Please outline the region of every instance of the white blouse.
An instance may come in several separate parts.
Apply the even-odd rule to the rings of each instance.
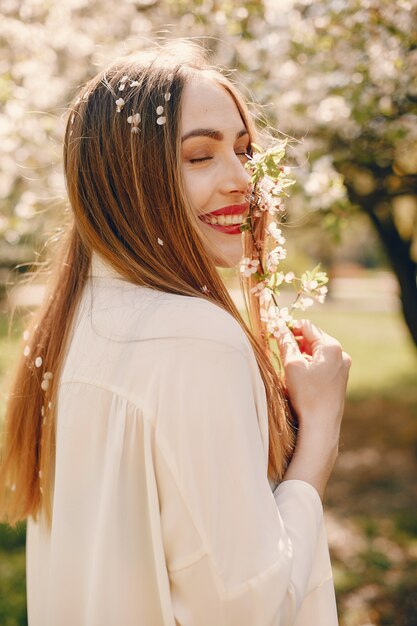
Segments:
[[[183,297],[129,284],[95,256],[73,327],[57,398],[57,428],[52,531],[48,532],[42,516],[35,522],[31,516],[27,524],[27,589],[29,626],[337,626],[337,617],[333,581],[320,498],[313,486],[301,480],[284,481],[273,491],[267,476],[268,454],[268,426],[265,390],[251,345],[237,321],[220,307],[201,298]]]

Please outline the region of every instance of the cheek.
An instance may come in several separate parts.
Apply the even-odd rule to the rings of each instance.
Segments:
[[[197,211],[204,209],[209,202],[214,189],[214,185],[209,173],[201,171],[200,172],[184,171],[184,184],[188,199],[194,209]]]

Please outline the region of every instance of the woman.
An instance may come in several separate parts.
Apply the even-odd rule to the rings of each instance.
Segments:
[[[65,173],[73,217],[48,296],[32,324],[7,409],[5,446],[1,475],[3,515],[12,523],[27,518],[27,581],[29,626],[173,625],[190,626],[336,625],[337,620],[330,562],[323,523],[321,499],[336,457],[349,363],[338,342],[305,321],[298,326],[298,340],[284,328],[279,341],[288,393],[300,425],[295,446],[283,387],[272,365],[264,339],[245,325],[215,268],[234,266],[251,244],[238,230],[248,211],[246,193],[249,177],[244,165],[256,132],[245,104],[229,80],[209,66],[198,46],[181,43],[120,60],[86,84],[72,106],[64,146]],[[252,318],[252,328],[259,328],[259,319]]]

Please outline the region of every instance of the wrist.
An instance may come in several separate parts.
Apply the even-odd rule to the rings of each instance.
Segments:
[[[318,420],[310,419],[307,423],[299,421],[297,435],[297,447],[301,446],[310,447],[324,451],[338,450],[340,435],[340,425],[328,424],[324,424]]]
[[[318,428],[311,430],[303,428],[299,430],[296,446],[293,456],[284,476],[283,480],[299,479],[309,483],[316,489],[322,499],[323,499],[325,489],[333,469],[338,453],[338,435],[318,432]]]

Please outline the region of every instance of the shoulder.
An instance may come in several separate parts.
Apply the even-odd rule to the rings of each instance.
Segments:
[[[177,295],[137,286],[117,279],[107,278],[91,281],[86,291],[85,302],[89,311],[88,318],[95,330],[111,339],[117,340],[178,339],[182,344],[190,341],[220,343],[245,352],[250,344],[245,332],[234,316],[219,305],[204,298]]]

